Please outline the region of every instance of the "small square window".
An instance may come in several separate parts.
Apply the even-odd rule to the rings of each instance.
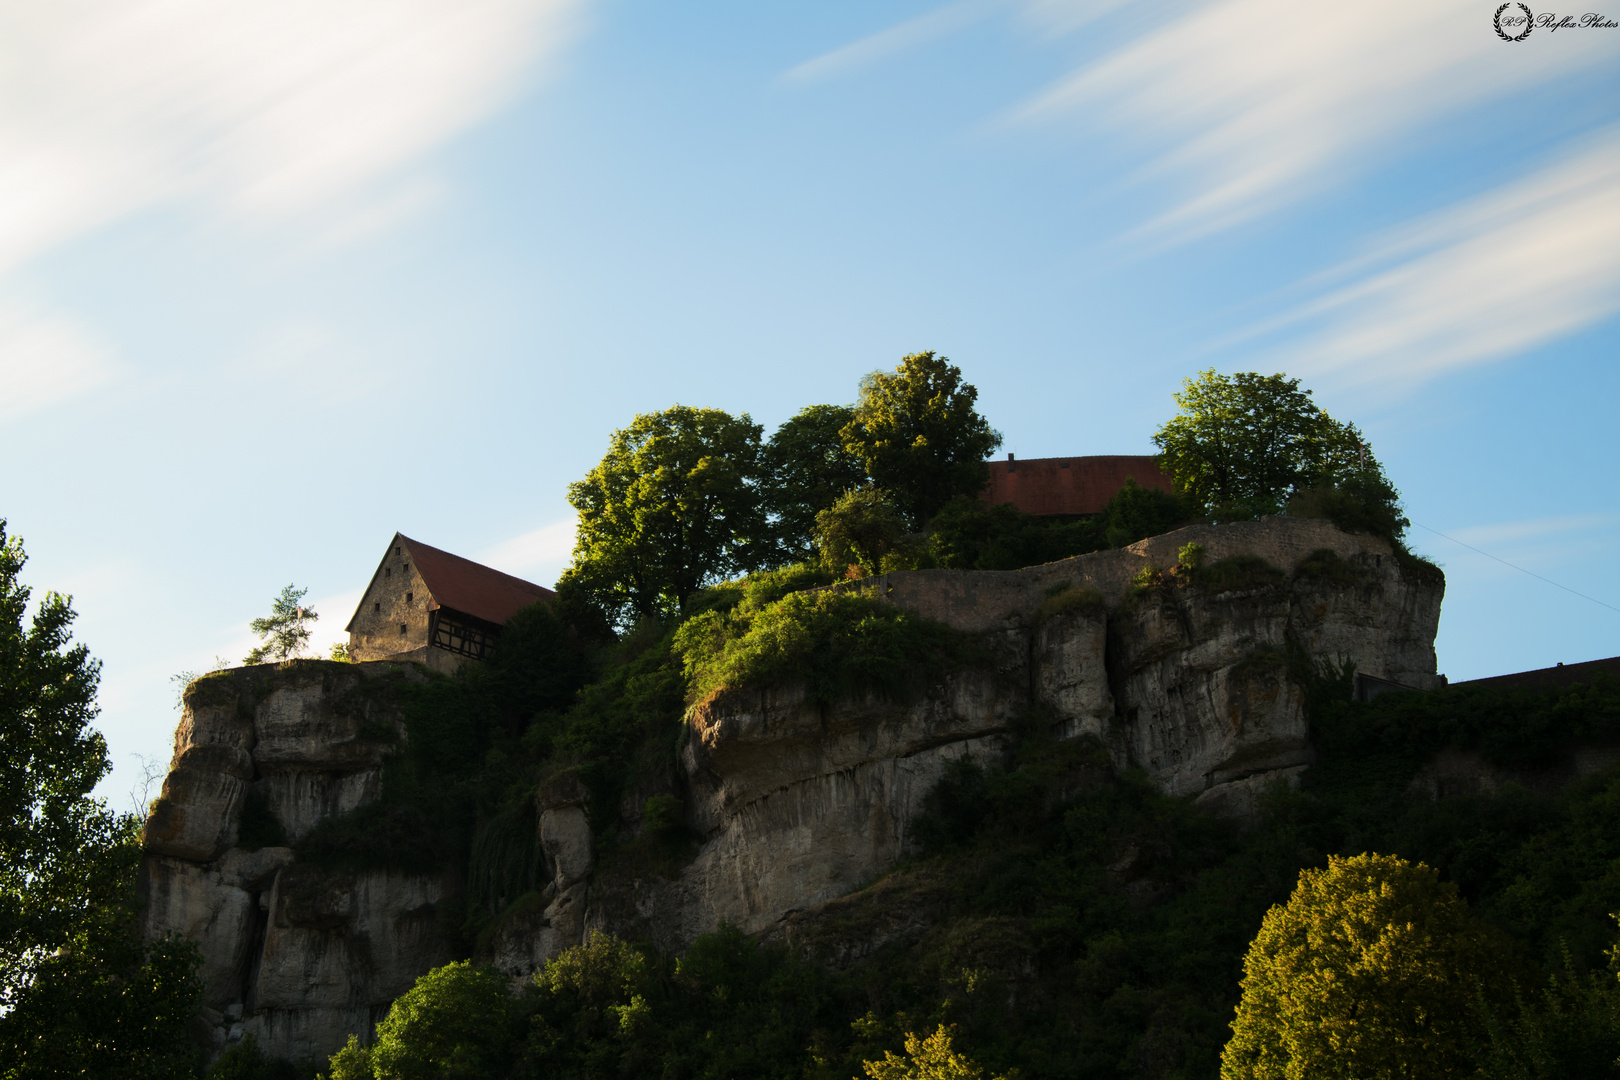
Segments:
[[[400,547],[396,546],[395,551],[396,556],[402,555],[402,551]]]
[[[402,636],[407,634],[407,624],[400,624],[399,628],[399,632]]]
[[[380,602],[374,602],[374,613],[380,613]]]
[[[391,568],[385,568],[385,578],[390,577],[391,575]]]
[[[412,602],[413,598],[413,593],[408,591],[405,595],[405,601],[408,603]]]

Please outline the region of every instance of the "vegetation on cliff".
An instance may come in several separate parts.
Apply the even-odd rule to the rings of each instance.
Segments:
[[[1485,1002],[1463,1006],[1451,1049],[1482,1076],[1573,1074],[1571,1062],[1611,1062],[1620,1052],[1620,1011],[1605,963],[1620,902],[1620,771],[1598,773],[1559,790],[1506,784],[1435,802],[1414,779],[1438,750],[1478,754],[1506,764],[1558,763],[1574,745],[1620,740],[1620,688],[1601,684],[1562,690],[1491,690],[1463,687],[1426,694],[1386,694],[1369,705],[1351,701],[1346,670],[1295,670],[1308,683],[1322,758],[1299,791],[1275,790],[1254,827],[1242,832],[1182,800],[1159,795],[1140,777],[1113,777],[1096,748],[1026,736],[1004,767],[953,766],[915,825],[924,851],[883,879],[819,912],[795,916],[774,943],[754,942],[727,928],[701,939],[680,958],[601,938],[562,957],[533,987],[513,999],[512,1060],[557,1076],[760,1076],[845,1078],[943,1024],[954,1025],[955,1046],[993,1072],[1035,1077],[1213,1077],[1242,993],[1243,959],[1270,909],[1287,901],[1304,871],[1370,851],[1432,867],[1492,946],[1464,974],[1517,973],[1519,996],[1503,981],[1484,980]],[[613,990],[585,999],[561,973],[606,965]],[[1552,1072],[1512,1073],[1513,1062],[1536,1055]],[[1559,1039],[1582,1016],[1579,1039]]]

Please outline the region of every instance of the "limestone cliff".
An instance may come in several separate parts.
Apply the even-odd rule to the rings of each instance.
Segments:
[[[870,697],[821,705],[796,685],[728,690],[689,709],[678,765],[667,786],[680,793],[697,845],[692,860],[670,873],[642,874],[596,861],[593,836],[609,824],[633,832],[644,792],[627,797],[619,822],[592,822],[584,789],[565,772],[536,792],[539,837],[549,881],[541,906],[499,921],[485,957],[519,978],[596,926],[676,949],[725,920],[754,933],[769,932],[796,911],[834,900],[877,878],[908,850],[910,822],[952,758],[996,759],[1018,732],[1037,725],[1059,738],[1093,738],[1116,768],[1140,768],[1159,788],[1241,817],[1265,784],[1294,777],[1311,761],[1302,698],[1284,659],[1292,646],[1401,684],[1422,687],[1437,682],[1433,644],[1444,583],[1436,575],[1405,571],[1388,544],[1316,521],[1273,520],[1189,528],[1131,546],[1013,572],[910,571],[845,584],[979,636],[990,662],[952,673],[919,698],[902,702]],[[352,1031],[364,1031],[415,976],[449,957],[434,922],[434,904],[454,889],[454,867],[433,878],[390,873],[334,874],[297,864],[286,846],[247,851],[237,840],[249,797],[269,807],[293,843],[319,819],[374,797],[397,718],[366,688],[397,667],[308,663],[214,675],[189,692],[171,773],[147,827],[148,932],[180,931],[202,943],[216,1040],[252,1030],[272,1053],[292,1057],[328,1054]],[[1204,547],[1205,572],[1138,577],[1145,568],[1169,569],[1188,542]]]
[[[145,826],[142,883],[147,934],[178,933],[200,944],[204,962],[206,1039],[216,1048],[251,1031],[269,1052],[295,1060],[326,1056],[352,1033],[367,1030],[420,974],[452,958],[438,927],[434,904],[445,896],[450,875],[420,876],[388,872],[328,872],[295,863],[291,847],[319,821],[378,797],[384,755],[403,733],[383,694],[370,693],[383,678],[422,678],[413,670],[389,664],[349,665],[297,660],[288,664],[231,670],[201,679],[188,690],[168,777]],[[279,825],[279,843],[264,847],[241,843],[242,824],[256,810],[263,821]]]

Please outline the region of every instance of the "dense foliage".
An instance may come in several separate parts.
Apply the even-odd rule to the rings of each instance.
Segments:
[[[613,433],[607,454],[583,479],[569,486],[568,498],[579,514],[574,562],[565,576],[587,590],[622,626],[638,618],[667,618],[680,611],[688,598],[704,585],[757,566],[770,555],[758,484],[761,428],[746,415],[737,418],[722,411],[677,405],[657,413],[638,415],[630,425]]]
[[[830,590],[792,593],[759,607],[746,600],[730,611],[710,610],[689,620],[676,633],[673,646],[682,659],[691,698],[702,699],[724,687],[803,684],[812,700],[824,703],[870,691],[897,698],[921,690],[941,679],[949,670],[971,665],[977,657],[972,643],[961,633],[859,592]]]
[[[1510,997],[1511,958],[1504,935],[1472,916],[1453,883],[1442,883],[1433,868],[1389,856],[1366,854],[1349,857],[1330,856],[1326,869],[1305,869],[1287,903],[1269,910],[1245,958],[1242,994],[1220,1068],[1223,1080],[1302,1080],[1306,1078],[1409,1077],[1415,1080],[1450,1077],[1462,1072],[1481,1033],[1475,1004],[1482,996],[1500,1003]]]
[[[1394,540],[1407,523],[1399,514],[1398,497],[1355,425],[1337,422],[1311,400],[1311,390],[1300,390],[1299,381],[1279,374],[1239,373],[1226,377],[1210,369],[1184,381],[1183,389],[1174,396],[1180,411],[1157,430],[1154,440],[1178,490],[1187,500],[1222,519],[1280,513],[1289,500],[1313,492],[1295,507],[1328,517],[1358,515]]]
[[[824,914],[799,923],[793,950],[751,942],[729,928],[699,940],[680,959],[602,937],[559,960],[560,968],[512,1000],[511,1075],[846,1078],[950,1024],[954,1049],[993,1072],[1035,1077],[1214,1077],[1241,991],[1242,960],[1272,907],[1286,903],[1304,870],[1370,851],[1428,865],[1491,930],[1511,942],[1500,954],[1504,966],[1518,965],[1522,1003],[1499,999],[1478,1015],[1474,1042],[1456,1044],[1490,1076],[1602,1075],[1620,1049],[1620,995],[1606,966],[1620,886],[1620,773],[1601,773],[1555,794],[1511,785],[1435,801],[1411,782],[1437,750],[1476,752],[1505,764],[1556,763],[1570,747],[1620,737],[1620,688],[1602,684],[1559,690],[1453,689],[1352,702],[1346,670],[1314,670],[1293,657],[1297,677],[1307,685],[1322,758],[1300,792],[1274,791],[1257,826],[1245,832],[1152,789],[1140,776],[1115,777],[1097,748],[1082,741],[1047,742],[1034,716],[1005,766],[953,766],[912,825],[923,854]],[[676,696],[664,715],[671,741],[660,745],[655,723],[629,729],[672,753],[683,678],[678,637],[644,637],[635,658],[603,660],[605,678],[621,688],[598,699],[594,739],[629,682],[664,671]],[[794,595],[793,585],[821,582],[813,566],[704,593],[702,603],[741,636]],[[909,927],[869,954],[860,948],[902,911]],[[579,729],[553,740],[587,737],[585,714],[570,710]]]
[[[183,1034],[200,996],[194,947],[171,940],[143,946],[134,935],[133,887],[139,858],[138,824],[130,815],[115,815],[90,793],[110,767],[103,738],[92,727],[100,665],[69,634],[74,615],[67,597],[49,592],[25,621],[31,591],[19,581],[26,557],[19,539],[7,538],[0,520],[0,1076],[12,1079],[87,1075],[136,1078],[183,1076],[195,1070],[196,1055]]]
[[[844,447],[841,431],[855,418],[852,406],[811,405],[781,424],[764,446],[761,457],[761,490],[765,508],[771,517],[776,563],[785,564],[806,561],[815,555],[816,515],[835,503],[843,493],[866,485],[868,479],[863,461]]]
[[[912,529],[921,530],[953,496],[980,494],[988,481],[985,461],[1003,440],[976,411],[977,389],[963,380],[961,371],[946,358],[927,351],[906,356],[893,372],[876,371],[864,378],[852,421],[841,431],[846,448],[861,459],[873,484],[891,493]]]

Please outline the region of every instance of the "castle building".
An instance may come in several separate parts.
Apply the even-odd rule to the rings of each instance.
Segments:
[[[413,660],[440,671],[451,672],[469,660],[485,657],[505,622],[520,609],[555,596],[554,591],[395,533],[347,627],[350,656],[356,660]]]
[[[1145,488],[1171,492],[1171,478],[1161,470],[1156,456],[1130,456],[1120,455],[1016,460],[1010,452],[1005,461],[989,461],[990,482],[983,498],[992,506],[1009,502],[1025,513],[1041,516],[1096,514],[1104,510],[1110,498],[1130,479]]]

